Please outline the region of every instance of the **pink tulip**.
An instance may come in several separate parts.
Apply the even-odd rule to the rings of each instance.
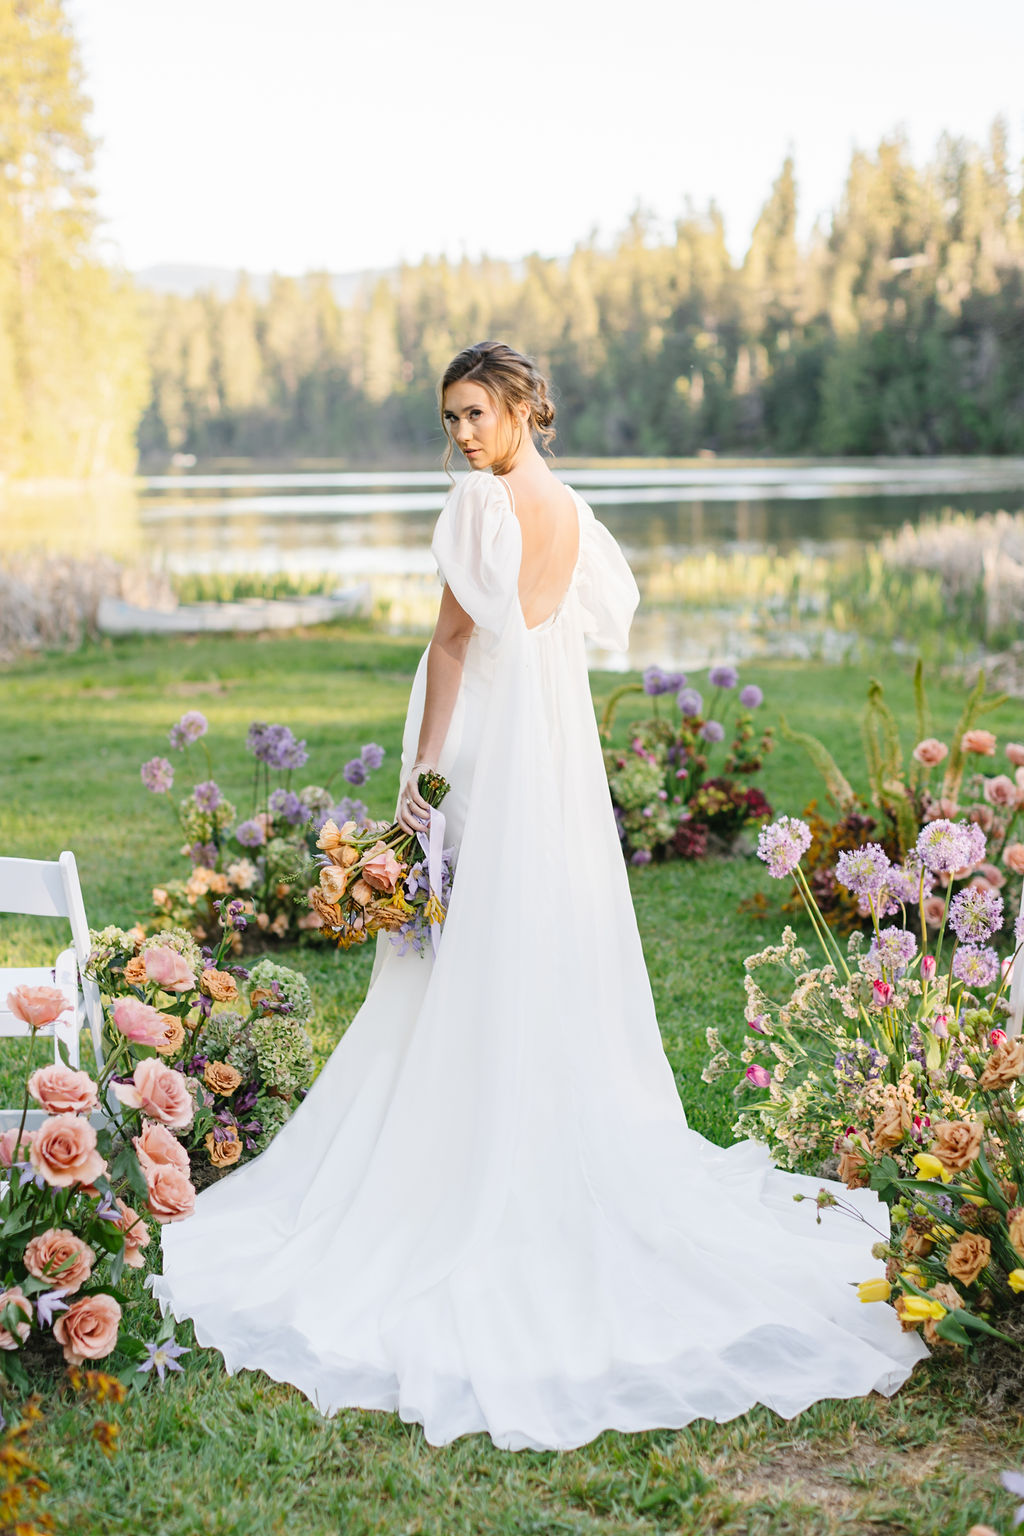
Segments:
[[[747,1021],[749,1028],[761,1034],[765,1033],[764,1025],[765,1015],[761,1012],[752,1019]]]
[[[767,1088],[771,1081],[771,1076],[767,1069],[758,1064],[753,1064],[747,1067],[745,1075],[747,1079],[759,1088]]]
[[[990,1042],[994,1047],[1003,1044],[1007,1039],[1007,1035],[1002,1029],[996,1028],[991,1031],[989,1036]]]
[[[874,1000],[877,1006],[884,1007],[890,1003],[894,994],[894,988],[892,984],[884,981],[874,980],[873,985]]]
[[[936,960],[934,956],[925,954],[922,958],[920,970],[922,980],[930,980],[934,978],[936,971]]]

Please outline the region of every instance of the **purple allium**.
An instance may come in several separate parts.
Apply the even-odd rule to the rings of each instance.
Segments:
[[[366,782],[368,775],[366,766],[361,758],[355,758],[346,763],[343,769],[343,776],[347,782],[355,786],[359,786]]]
[[[684,672],[675,671],[664,673],[665,693],[678,693],[687,683],[687,676]]]
[[[208,722],[205,716],[199,711],[187,711],[171,729],[169,733],[169,739],[171,746],[177,749],[181,749],[197,740],[208,731]]]
[[[264,830],[261,824],[253,818],[239,824],[235,831],[236,840],[244,847],[258,847],[265,843],[266,839]]]
[[[703,700],[699,691],[692,687],[687,687],[680,690],[677,696],[677,703],[682,715],[689,717],[696,717],[701,715],[703,710]]]
[[[870,843],[857,849],[841,851],[835,869],[835,877],[838,883],[858,895],[867,896],[879,895],[886,884],[892,865],[880,844]]]
[[[223,795],[216,783],[211,780],[196,785],[193,791],[193,797],[197,805],[202,811],[212,812],[218,807],[223,799]]]
[[[917,852],[924,864],[935,873],[950,872],[971,865],[984,855],[984,835],[980,833],[980,828],[975,828],[981,838],[981,854],[975,853],[976,839],[971,838],[967,828],[975,825],[962,821],[955,824],[946,818],[939,818],[925,826],[919,835],[916,846]]]
[[[981,943],[988,940],[996,930],[1002,926],[1003,914],[1003,901],[996,891],[967,886],[952,898],[949,910],[949,922],[960,941],[968,943]]]
[[[281,724],[269,725],[263,722],[252,722],[247,734],[246,747],[261,761],[277,771],[291,770],[303,766],[309,755],[304,741],[297,741],[289,728]]]
[[[194,867],[202,866],[211,869],[215,868],[218,856],[218,849],[214,843],[196,842],[189,846],[187,853]]]
[[[719,743],[725,738],[725,730],[721,723],[711,718],[702,726],[698,734],[705,741],[709,743]]]
[[[869,953],[876,958],[884,971],[891,975],[899,976],[910,963],[917,951],[917,940],[914,934],[908,930],[891,926],[880,930],[877,936],[873,939]]]
[[[386,751],[379,745],[375,743],[370,743],[362,747],[360,756],[365,767],[370,771],[375,771],[381,767]]]
[[[190,1351],[188,1347],[178,1345],[174,1340],[160,1341],[147,1342],[148,1356],[136,1369],[140,1372],[145,1372],[155,1368],[162,1384],[165,1378],[165,1370],[171,1370],[180,1372],[184,1369],[177,1362],[177,1357]]]
[[[666,692],[666,681],[664,671],[658,666],[650,666],[643,672],[642,679],[643,691],[649,696],[657,696]]]
[[[711,686],[724,689],[732,689],[737,685],[739,676],[737,671],[732,665],[720,665],[709,669],[709,682]]]
[[[154,757],[140,767],[140,776],[145,787],[155,793],[161,793],[168,792],[172,788],[174,775],[172,766],[166,758]]]
[[[986,837],[980,825],[971,821],[964,822],[965,864],[972,866],[977,864],[984,860],[987,849]]]
[[[963,982],[967,986],[980,988],[990,985],[997,977],[999,970],[999,962],[997,953],[993,948],[964,944],[957,948],[951,967],[953,975]]]
[[[311,814],[296,793],[279,788],[271,793],[268,800],[268,808],[272,815],[286,821],[291,825],[297,825],[308,821]]]
[[[347,796],[343,796],[336,805],[329,810],[327,819],[333,819],[339,827],[344,825],[349,820],[355,821],[358,827],[365,826],[369,819],[368,807],[361,800]]]
[[[637,866],[649,864],[652,860],[652,855],[649,849],[639,848],[631,855],[630,864]]]
[[[763,692],[757,684],[747,684],[740,692],[738,696],[740,704],[745,708],[752,709],[759,707],[763,701]]]
[[[916,852],[912,851],[906,858],[901,866],[894,865],[887,876],[886,883],[888,889],[896,900],[904,905],[915,905],[922,896],[927,897],[931,892],[935,883],[935,877],[921,862]]]
[[[809,848],[812,838],[811,830],[805,822],[796,818],[784,816],[777,821],[760,829],[757,854],[767,864],[771,878],[782,878],[792,873],[799,863],[804,852]]]

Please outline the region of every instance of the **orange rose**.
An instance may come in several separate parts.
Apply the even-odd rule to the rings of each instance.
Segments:
[[[155,1046],[159,1054],[166,1057],[173,1057],[179,1053],[184,1043],[185,1037],[185,1028],[181,1019],[174,1015],[162,1014],[161,1018],[165,1021],[165,1034],[163,1040]]]
[[[23,1261],[30,1274],[68,1292],[75,1292],[90,1277],[95,1260],[95,1251],[72,1231],[60,1228],[51,1228],[29,1240],[24,1251]]]
[[[224,1002],[234,1001],[238,996],[238,989],[234,978],[230,973],[211,969],[203,970],[201,978],[201,987],[204,992],[215,1001]]]
[[[145,1264],[141,1250],[150,1244],[150,1233],[143,1218],[119,1197],[115,1197],[120,1214],[120,1227],[124,1235],[125,1248],[124,1255],[124,1262],[127,1267],[141,1268]]]
[[[148,977],[144,958],[140,956],[134,956],[124,965],[123,978],[128,984],[141,987],[147,983]]]
[[[133,1144],[139,1164],[146,1173],[160,1166],[173,1166],[188,1175],[190,1166],[187,1150],[165,1125],[152,1120],[143,1119],[140,1135],[133,1137]]]
[[[27,1086],[29,1094],[50,1114],[73,1113],[87,1114],[98,1106],[98,1088],[87,1072],[74,1070],[61,1061],[36,1069],[29,1078]]]
[[[162,1224],[187,1218],[195,1209],[196,1191],[187,1175],[179,1168],[167,1164],[145,1169],[148,1193],[147,1206],[157,1221]]]
[[[212,1164],[216,1167],[223,1167],[230,1166],[237,1162],[242,1152],[242,1144],[233,1128],[230,1134],[217,1142],[212,1131],[205,1136],[205,1144]]]
[[[946,1269],[951,1276],[966,1285],[973,1283],[989,1263],[991,1255],[991,1245],[989,1239],[974,1233],[963,1234],[951,1247],[946,1260]]]
[[[81,1365],[85,1360],[102,1358],[109,1354],[116,1344],[122,1309],[115,1298],[101,1292],[84,1297],[62,1313],[53,1324],[53,1333],[63,1348],[65,1361],[72,1366]]]
[[[240,1086],[242,1079],[240,1072],[232,1066],[226,1063],[218,1061],[208,1061],[204,1070],[204,1081],[216,1093],[222,1095],[228,1095],[232,1093]]]
[[[115,1083],[111,1085],[117,1097],[130,1108],[141,1108],[144,1114],[173,1129],[184,1129],[190,1125],[194,1116],[194,1104],[183,1074],[171,1068],[154,1056],[136,1063],[131,1084]]]
[[[30,1321],[33,1315],[31,1302],[26,1298],[20,1286],[16,1285],[0,1293],[0,1316],[7,1304],[13,1304],[23,1312]],[[0,1349],[11,1350],[18,1348],[18,1341],[25,1342],[31,1330],[31,1321],[18,1322],[15,1329],[17,1339],[6,1327],[0,1326]]]
[[[895,1085],[889,1083],[884,1090],[884,1105],[874,1122],[872,1139],[876,1147],[883,1149],[889,1149],[899,1144],[910,1129],[913,1123],[912,1109],[900,1096]]]
[[[96,1149],[96,1130],[89,1121],[75,1114],[65,1113],[44,1120],[34,1135],[29,1153],[30,1165],[53,1187],[65,1188],[77,1183],[89,1184],[106,1170],[106,1162]]]

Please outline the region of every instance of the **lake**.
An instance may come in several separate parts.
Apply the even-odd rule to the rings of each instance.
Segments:
[[[768,654],[805,654],[811,641],[820,649],[843,648],[844,638],[813,632],[814,591],[825,566],[902,525],[950,507],[978,512],[1024,507],[1024,459],[976,459],[828,461],[573,462],[555,471],[577,488],[618,538],[638,577],[642,599],[629,656],[594,656],[603,665],[703,666],[713,661]],[[450,483],[437,469],[381,470],[287,469],[264,472],[234,466],[213,472],[189,470],[140,478],[113,491],[94,488],[70,498],[45,494],[5,505],[5,546],[43,544],[68,552],[100,550],[157,565],[175,576],[320,578],[340,588],[366,584],[377,616],[396,629],[428,630],[436,608],[438,584],[429,548],[431,530]],[[794,586],[800,590],[800,625],[792,625]]]

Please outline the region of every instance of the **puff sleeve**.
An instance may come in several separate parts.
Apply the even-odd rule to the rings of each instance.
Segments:
[[[581,545],[577,589],[582,610],[584,633],[597,645],[608,650],[625,651],[628,646],[629,633],[634,613],[639,602],[639,592],[635,578],[617,542],[604,524],[597,520],[590,508],[584,504],[581,523]]]
[[[485,471],[470,471],[450,492],[435,527],[431,548],[443,580],[479,628],[500,636],[517,595],[521,543],[519,528],[504,486]]]

